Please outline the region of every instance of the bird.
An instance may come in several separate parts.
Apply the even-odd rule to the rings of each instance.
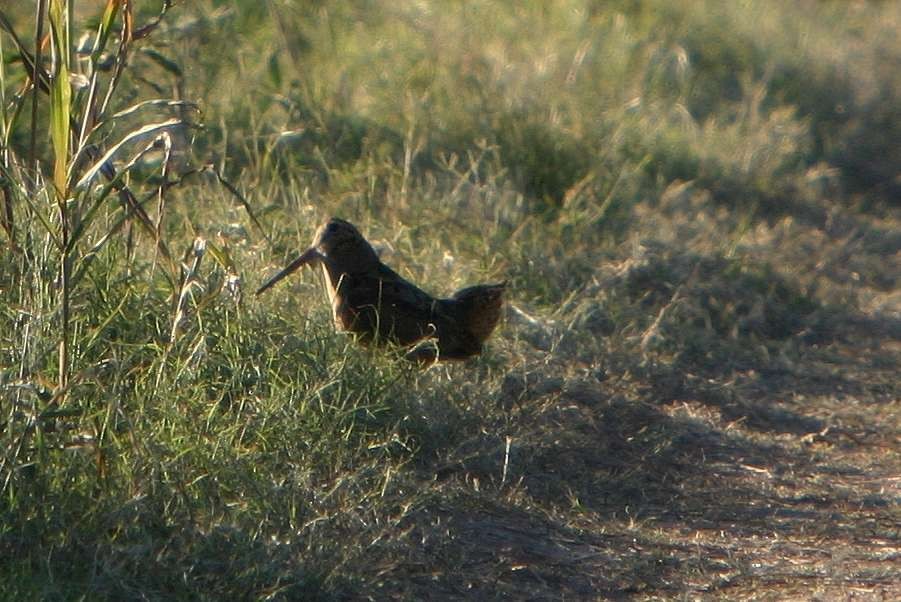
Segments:
[[[483,284],[463,288],[448,298],[436,298],[402,277],[381,261],[374,248],[352,223],[333,216],[318,228],[311,246],[256,290],[256,295],[262,294],[281,280],[305,265],[321,265],[336,327],[339,331],[350,332],[364,345],[393,344],[407,349],[405,358],[420,363],[430,363],[446,360],[465,360],[481,353],[485,342],[493,332],[501,316],[507,283]]]

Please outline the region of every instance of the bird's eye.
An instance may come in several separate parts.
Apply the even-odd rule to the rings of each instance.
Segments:
[[[332,223],[327,227],[326,232],[330,234],[334,234],[338,229],[338,228],[337,224],[333,223]]]

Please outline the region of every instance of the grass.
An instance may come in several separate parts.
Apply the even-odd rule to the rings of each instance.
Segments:
[[[899,594],[901,440],[898,169],[899,9],[894,3],[628,2],[344,4],[203,2],[126,7],[55,1],[0,11],[0,226],[0,599],[675,599],[896,598]],[[310,241],[317,225],[334,213],[355,222],[396,270],[440,295],[479,281],[510,280],[506,320],[478,360],[418,371],[394,354],[366,350],[334,331],[318,275],[305,270],[258,299],[250,292]],[[36,12],[43,10],[48,41],[35,45]]]

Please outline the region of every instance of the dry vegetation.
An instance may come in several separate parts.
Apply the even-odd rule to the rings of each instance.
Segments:
[[[821,599],[893,600],[901,597],[901,48],[901,5],[892,2],[646,1],[299,2],[77,3],[49,0],[40,35],[51,33],[35,62],[35,8],[23,3],[0,9],[0,236],[0,597],[7,599]],[[505,321],[479,360],[418,371],[397,356],[367,352],[333,331],[317,274],[301,273],[258,300],[248,293],[310,240],[317,223],[334,213],[357,223],[395,269],[438,294],[478,281],[509,278],[512,293]]]

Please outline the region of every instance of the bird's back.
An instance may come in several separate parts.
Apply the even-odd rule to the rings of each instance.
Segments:
[[[362,335],[367,340],[377,339],[407,345],[434,334],[436,329],[434,312],[436,301],[432,296],[403,278],[386,265],[380,263],[377,269],[358,272],[348,271],[341,273],[335,286],[338,294],[335,314],[343,329]]]

